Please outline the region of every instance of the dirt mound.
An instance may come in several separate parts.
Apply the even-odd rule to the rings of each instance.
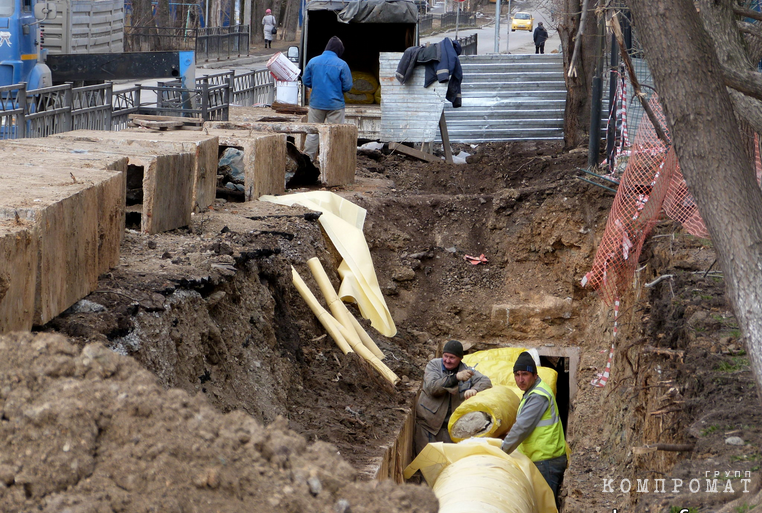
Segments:
[[[337,454],[336,447],[322,442],[310,443],[288,428],[282,417],[266,427],[240,411],[221,415],[201,395],[191,396],[179,389],[165,391],[152,375],[131,358],[121,356],[97,343],[80,350],[60,335],[26,333],[0,337],[0,397],[2,408],[0,435],[0,510],[7,512],[39,510],[47,512],[144,511],[178,512],[207,511],[436,512],[437,502],[428,488],[382,482],[359,482],[357,472]]]

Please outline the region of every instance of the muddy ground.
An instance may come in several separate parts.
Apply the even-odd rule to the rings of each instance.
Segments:
[[[612,340],[613,309],[578,284],[590,266],[614,196],[575,178],[588,159],[585,151],[564,153],[556,142],[462,146],[472,155],[466,165],[428,164],[389,152],[360,152],[356,184],[333,191],[368,209],[365,230],[381,287],[399,332],[390,339],[368,329],[401,381],[394,391],[354,356],[340,353],[291,284],[292,264],[317,292],[305,261],[317,255],[337,287],[339,258],[311,211],[265,203],[217,203],[212,210],[195,216],[189,228],[149,237],[127,230],[119,266],[101,277],[98,290],[31,336],[1,338],[0,511],[218,511],[436,511],[436,500],[425,486],[373,482],[385,448],[392,444],[410,411],[427,361],[448,338],[458,338],[474,349],[505,345],[582,348],[576,394],[567,424],[572,457],[562,492],[564,511],[678,511],[681,507],[710,512],[736,498],[733,508],[748,508],[759,487],[762,429],[758,400],[741,336],[728,305],[710,242],[692,237],[665,220],[646,244],[633,288],[622,300],[612,377],[605,388],[590,387],[590,381],[603,370]],[[704,493],[706,472],[731,472],[733,492]],[[667,479],[666,493],[639,493],[635,479]],[[691,445],[682,452],[637,449],[655,443]],[[484,255],[488,262],[471,266],[464,257]],[[701,479],[701,493],[689,490],[690,479]],[[672,494],[673,479],[683,479],[686,485]],[[673,275],[648,288],[644,285],[663,275]],[[627,494],[622,479],[636,483]],[[743,494],[745,471],[752,475]],[[742,445],[727,443],[734,435]]]

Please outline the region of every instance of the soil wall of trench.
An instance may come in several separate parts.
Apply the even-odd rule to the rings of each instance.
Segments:
[[[664,222],[642,252],[642,269],[623,293],[612,378],[604,389],[589,384],[604,369],[613,336],[614,310],[580,285],[603,231],[613,196],[575,180],[575,168],[584,166],[586,153],[563,153],[553,144],[480,145],[466,165],[424,164],[376,151],[360,154],[357,183],[336,192],[367,209],[365,232],[381,287],[399,332],[393,338],[382,337],[362,321],[401,381],[394,391],[354,355],[341,354],[291,285],[291,265],[318,292],[305,261],[317,255],[337,288],[339,258],[310,210],[264,203],[218,203],[210,212],[195,216],[190,228],[150,237],[127,231],[119,267],[101,277],[98,290],[33,335],[18,335],[0,340],[0,352],[19,354],[6,360],[0,395],[5,445],[0,457],[0,510],[74,511],[210,511],[241,511],[257,504],[271,511],[436,511],[436,501],[426,486],[372,482],[385,450],[392,445],[414,403],[424,366],[444,341],[455,337],[472,349],[511,345],[580,349],[574,402],[570,405],[567,437],[573,454],[563,487],[563,511],[670,511],[672,506],[716,509],[732,500],[748,502],[760,485],[755,477],[748,485],[749,493],[690,493],[688,482],[716,469],[756,472],[760,455],[756,396],[742,341],[725,298],[721,273],[704,274],[714,259],[711,245]],[[686,487],[671,494],[624,492],[623,480],[660,478],[683,478]],[[680,452],[638,448],[659,443],[692,447]],[[485,256],[487,263],[470,265],[464,255]],[[672,276],[648,288],[645,284],[666,273]],[[725,444],[732,434],[743,439],[741,446]]]

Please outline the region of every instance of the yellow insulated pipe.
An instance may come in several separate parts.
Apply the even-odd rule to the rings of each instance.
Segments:
[[[372,366],[386,379],[395,386],[401,379],[392,371],[361,343],[356,333],[345,328],[321,306],[306,284],[292,265],[292,280],[300,293],[318,319],[335,341],[342,351],[346,354],[355,351]]]
[[[455,444],[438,442],[428,444],[404,471],[404,478],[409,479],[419,469],[439,501],[439,513],[556,513],[555,500],[551,489],[533,462],[524,455],[516,451],[509,456],[500,449],[502,440],[495,438],[474,438]]]
[[[320,322],[344,354],[354,352],[337,326],[338,324],[328,311],[322,307],[293,266],[292,267],[292,280],[298,291]]]
[[[313,257],[306,262],[324,296],[331,312],[336,320],[338,321],[349,331],[357,334],[357,342],[361,343],[375,355],[378,359],[383,359],[385,356],[372,339],[365,331],[354,316],[351,314],[344,303],[339,297],[331,284],[329,279],[321,263],[317,257]],[[348,339],[353,347],[355,345]]]

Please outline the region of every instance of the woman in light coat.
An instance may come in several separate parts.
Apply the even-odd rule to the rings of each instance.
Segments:
[[[272,14],[270,9],[266,9],[266,15],[263,17],[262,22],[264,28],[264,32],[265,48],[271,48],[271,44],[273,39],[273,32],[277,24],[277,20]]]

